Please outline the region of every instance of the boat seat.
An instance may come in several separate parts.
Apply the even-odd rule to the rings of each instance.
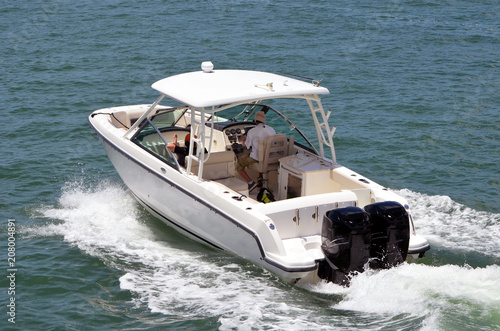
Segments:
[[[142,107],[138,107],[137,109],[133,109],[121,110],[113,112],[113,116],[109,117],[111,118],[111,122],[117,127],[127,128],[126,129],[130,128],[133,123],[145,112],[146,108]]]
[[[290,141],[288,141],[285,134],[277,134],[271,135],[263,139],[259,139],[258,156],[258,162],[254,164],[250,167],[262,174],[264,188],[266,186],[269,172],[279,169],[279,160],[284,157],[289,155],[291,151],[293,154],[294,142],[293,136],[290,136]]]
[[[221,151],[219,152],[214,152],[210,153],[210,157],[204,162],[203,166],[203,170],[202,179],[221,179],[225,178],[234,177],[236,173],[236,157],[233,151]],[[193,159],[191,167],[191,172],[198,175],[199,163]]]

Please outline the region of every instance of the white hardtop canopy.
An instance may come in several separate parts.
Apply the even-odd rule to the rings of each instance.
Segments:
[[[246,70],[213,70],[213,64],[208,61],[201,64],[202,71],[185,73],[167,77],[152,84],[152,87],[162,94],[150,107],[130,128],[123,137],[131,135],[147,116],[152,112],[162,99],[166,96],[202,113],[212,113],[237,104],[277,98],[301,98],[306,99],[309,105],[314,122],[320,147],[319,154],[324,158],[324,145],[330,148],[332,159],[335,163],[335,152],[332,138],[336,127],[330,127],[328,121],[331,111],[325,113],[318,95],[329,94],[329,89],[319,86],[319,82],[315,81],[310,82],[272,73]],[[205,140],[205,131],[199,128],[205,128],[205,116],[191,116],[191,135],[193,140],[203,148]],[[200,163],[198,176],[200,180],[204,161],[204,153],[202,148],[200,157],[193,156],[193,145],[191,143],[188,158],[188,173],[191,168],[191,160],[195,160]],[[210,125],[211,129],[209,141],[212,141],[213,130],[214,126]],[[211,116],[211,120],[215,120],[215,116]],[[195,128],[200,131],[195,133]]]
[[[302,97],[309,95],[329,94],[328,89],[309,82],[272,73],[244,70],[214,70],[210,62],[204,62],[203,70],[195,72],[181,74],[165,78],[152,84],[152,88],[167,96],[184,104],[197,108],[211,107],[248,101],[288,97]]]

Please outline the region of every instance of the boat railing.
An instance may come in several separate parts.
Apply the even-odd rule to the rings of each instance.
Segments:
[[[188,173],[193,171],[192,166],[194,161],[198,163],[197,175],[200,182],[203,176],[203,168],[204,164],[210,157],[214,131],[214,116],[211,117],[207,123],[207,115],[202,109],[190,108],[191,132],[191,140],[197,144],[199,153],[195,156],[194,144],[190,144],[189,152],[187,156],[187,165],[186,169]],[[208,132],[208,138],[205,128],[208,122],[210,128]],[[206,143],[208,140],[208,146]]]
[[[328,120],[331,114],[331,109],[326,114],[322,106],[321,101],[318,97],[314,99],[306,99],[310,108],[314,122],[317,134],[320,150],[320,155],[324,157],[324,146],[330,147],[331,153],[331,158],[334,163],[336,163],[336,158],[333,140],[333,136],[336,129],[335,126],[330,127]]]

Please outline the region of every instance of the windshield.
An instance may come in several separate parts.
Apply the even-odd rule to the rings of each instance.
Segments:
[[[166,141],[159,130],[155,127],[149,119],[147,123],[139,133],[131,140],[140,146],[145,149],[150,153],[161,159],[171,166],[177,169],[178,165],[174,156],[171,151],[168,150]]]
[[[282,114],[273,108],[267,105],[254,103],[255,104],[244,104],[225,109],[214,114],[214,128],[221,131],[224,131],[234,125],[235,126],[243,123],[247,123],[253,127],[255,114],[259,111],[263,111],[266,115],[266,124],[272,127],[276,132],[285,134],[287,137],[294,136],[295,143],[317,154],[316,150],[312,144],[300,130],[288,119]]]
[[[266,125],[270,126],[278,133],[285,134],[289,140],[292,135],[295,144],[313,153],[318,154],[316,149],[300,130],[278,111],[267,105],[255,103],[251,104],[243,104],[218,111],[212,115],[206,114],[206,129],[208,130],[212,122],[215,130],[220,131],[223,135],[217,135],[204,141],[206,150],[212,150],[211,142],[215,141],[214,146],[219,145],[219,150],[215,147],[214,151],[227,151],[232,149],[236,153],[240,153],[239,148],[242,148],[241,141],[241,136],[256,125],[254,121],[256,112],[263,111],[266,115]],[[166,146],[178,140],[182,148],[185,143],[185,137],[190,131],[192,113],[190,108],[184,106],[176,108],[162,108],[142,123],[138,132],[130,139],[141,147],[173,167],[179,169],[177,159],[178,155]],[[195,117],[199,118],[200,113],[196,112]],[[198,122],[196,130],[199,130]]]
[[[183,116],[186,112],[188,108],[186,107],[180,107],[178,108],[165,108],[157,110],[156,114],[147,119],[138,132],[133,138],[132,141],[164,161],[171,166],[178,169],[178,165],[173,154],[167,147],[168,142],[165,139],[165,132],[175,130],[177,131],[182,130],[189,132],[185,127],[184,123],[178,123],[182,122]]]
[[[179,121],[187,110],[187,107],[181,107],[177,108],[173,108],[161,109],[157,111],[155,115],[153,115],[150,119],[159,130],[160,130],[172,127],[177,126]],[[185,126],[184,124],[180,126]]]

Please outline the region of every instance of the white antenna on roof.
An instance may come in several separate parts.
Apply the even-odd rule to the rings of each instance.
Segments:
[[[277,73],[293,77],[299,78],[305,80],[311,81],[314,86],[319,87],[319,86],[323,79],[314,79],[301,76],[297,75],[290,74],[286,73],[279,72]]]

